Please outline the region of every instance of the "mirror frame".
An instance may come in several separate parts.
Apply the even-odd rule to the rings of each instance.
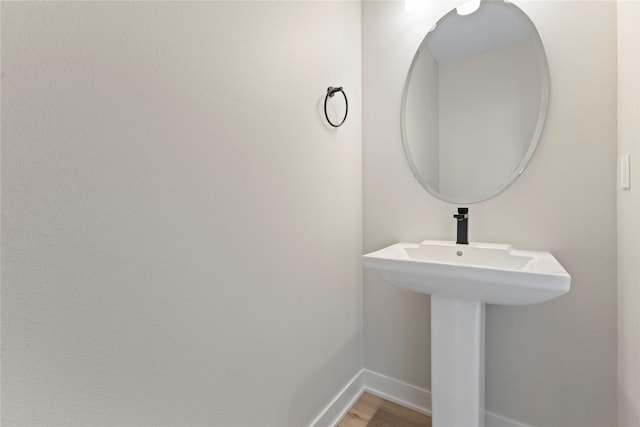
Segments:
[[[430,186],[420,175],[412,159],[406,129],[406,102],[411,77],[420,51],[427,43],[427,36],[437,28],[437,24],[452,14],[457,14],[456,8],[454,8],[441,17],[427,32],[420,43],[415,53],[407,74],[403,91],[401,110],[401,128],[404,151],[412,173],[422,187],[435,197],[446,202],[457,204],[472,204],[481,202],[492,198],[503,192],[507,188],[523,173],[534,154],[542,135],[550,102],[550,71],[542,39],[535,25],[529,16],[520,8],[508,0],[482,0],[481,4],[489,1],[499,3],[503,3],[508,7],[516,8],[518,13],[522,15],[530,29],[532,37],[536,39],[535,45],[539,63],[539,69],[541,77],[541,96],[537,122],[528,149],[515,169],[495,190],[490,191],[471,200],[443,194]]]

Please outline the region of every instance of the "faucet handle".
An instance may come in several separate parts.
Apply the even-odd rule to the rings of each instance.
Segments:
[[[458,210],[458,214],[455,214],[452,216],[460,221],[468,218],[468,213],[469,209],[465,207],[460,207],[456,210]]]

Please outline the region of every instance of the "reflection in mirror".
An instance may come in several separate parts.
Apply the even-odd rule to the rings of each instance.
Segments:
[[[407,80],[402,107],[403,137],[408,160],[417,179],[429,192],[446,201],[458,203],[474,203],[495,196],[513,182],[524,169],[533,154],[541,133],[548,105],[549,85],[548,67],[541,40],[534,26],[527,16],[515,5],[498,1],[483,1],[476,12],[462,17],[454,10],[445,15],[426,36],[415,55]]]

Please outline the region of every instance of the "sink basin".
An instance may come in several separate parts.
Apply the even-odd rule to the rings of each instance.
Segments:
[[[398,243],[363,256],[364,266],[391,284],[414,291],[431,295],[431,369],[432,427],[484,427],[484,368],[485,304],[520,305],[540,303],[557,297],[569,291],[570,276],[555,258],[547,252],[515,250],[511,245],[475,243],[460,245],[452,242],[427,240],[420,244]]]
[[[555,258],[548,252],[517,250],[506,244],[471,243],[467,245],[459,245],[452,242],[425,240],[421,244],[399,243],[363,256],[364,266],[377,274],[384,280],[392,284],[417,292],[478,301],[485,303],[505,305],[523,305],[543,302],[557,297],[569,291],[570,287],[570,276]]]

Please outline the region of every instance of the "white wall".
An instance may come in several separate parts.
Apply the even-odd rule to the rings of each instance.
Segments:
[[[308,424],[362,365],[361,261],[360,3],[350,2],[2,2],[2,426],[69,425],[188,425],[297,426]],[[325,124],[320,108],[327,86],[343,85],[350,100],[349,119],[337,132]]]
[[[638,267],[640,259],[640,202],[639,198],[640,176],[640,1],[619,1],[618,7],[618,155],[630,154],[632,158],[632,181],[630,190],[618,190],[618,323],[619,327],[618,356],[618,425],[628,427],[640,427],[640,271]]]
[[[426,184],[437,190],[440,188],[439,147],[438,139],[439,129],[439,76],[438,65],[427,46],[425,46],[415,60],[413,67],[413,77],[408,84],[405,111],[404,129],[408,144],[404,149],[409,149],[413,162],[414,170]]]
[[[524,41],[440,65],[439,95],[440,187],[440,193],[455,199],[477,200],[481,197],[492,194],[512,176],[527,152],[539,120],[542,79],[535,39]],[[473,79],[469,78],[469,70],[473,70]]]
[[[533,426],[592,427],[616,425],[616,186],[616,16],[615,3],[597,1],[517,2],[537,25],[548,56],[551,79],[551,105],[540,145],[526,171],[509,189],[491,200],[470,206],[470,237],[471,241],[507,242],[521,248],[551,251],[572,275],[572,289],[567,295],[547,303],[523,307],[488,306],[486,345],[486,407],[493,412]],[[402,2],[372,1],[363,3],[363,93],[364,251],[370,251],[398,241],[419,241],[426,238],[451,240],[455,238],[454,206],[433,198],[415,181],[404,156],[399,129],[401,98],[405,77],[417,46],[433,23],[453,5],[442,2],[429,3],[431,8],[421,15],[406,14]],[[365,368],[429,389],[429,298],[400,290],[365,273],[364,296],[365,342]]]

